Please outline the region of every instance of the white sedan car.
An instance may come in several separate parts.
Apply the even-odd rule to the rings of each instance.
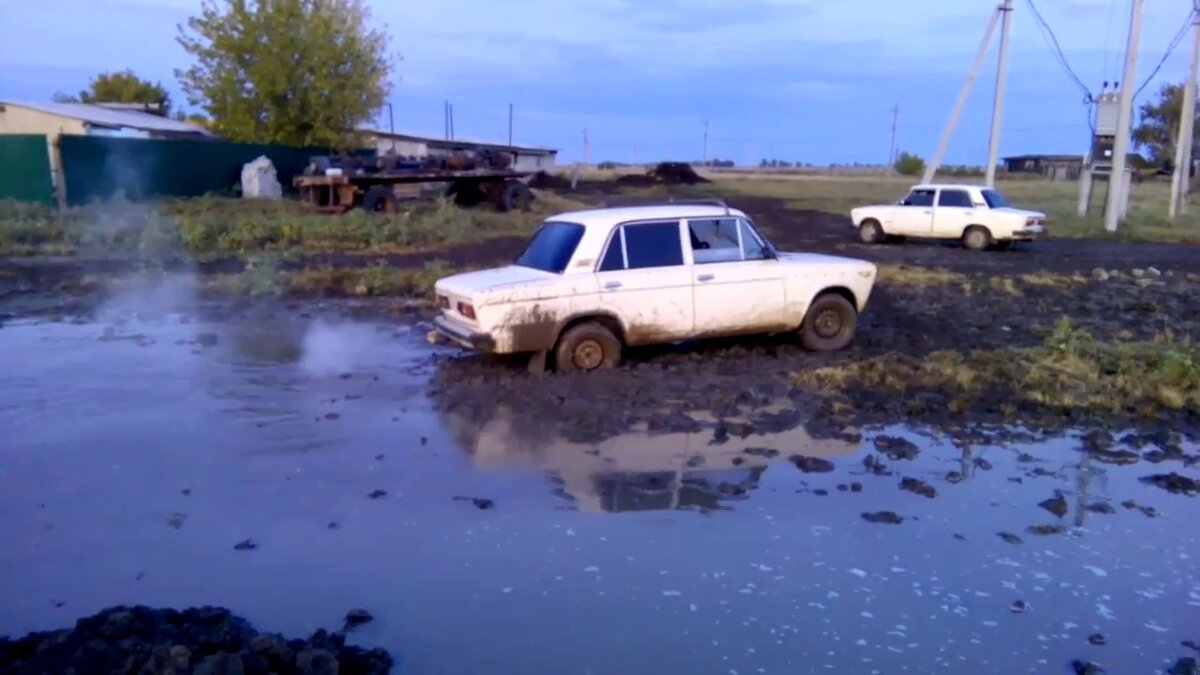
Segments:
[[[442,313],[435,320],[434,340],[448,340],[475,351],[495,353],[524,353],[549,357],[559,371],[588,371],[617,364],[624,346],[680,342],[707,337],[798,332],[802,343],[811,350],[836,350],[847,346],[854,337],[858,313],[865,307],[876,276],[876,266],[870,262],[824,255],[777,252],[741,211],[710,201],[580,211],[560,214],[545,221],[518,259],[509,266],[448,276],[435,283],[435,294]]]
[[[852,223],[863,243],[879,243],[890,237],[910,237],[960,240],[967,249],[1007,248],[1013,241],[1031,241],[1046,234],[1045,213],[1013,208],[1005,197],[995,189],[973,185],[929,184],[914,186],[905,197],[893,204],[859,207],[851,211]]]

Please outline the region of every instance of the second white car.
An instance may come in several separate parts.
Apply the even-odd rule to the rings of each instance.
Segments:
[[[860,207],[851,210],[851,219],[861,241],[872,244],[883,242],[889,238],[904,237],[959,240],[968,249],[1004,248],[1016,241],[1031,241],[1046,234],[1046,215],[1041,212],[1014,208],[1000,192],[993,188],[955,184],[924,184],[914,186],[905,197],[893,204]]]

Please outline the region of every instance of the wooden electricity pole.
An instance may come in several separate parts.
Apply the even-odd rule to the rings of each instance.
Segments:
[[[1144,0],[1132,0],[1130,25],[1127,43],[1126,54],[1117,118],[1116,136],[1113,151],[1114,156],[1109,181],[1109,188],[1106,196],[1105,227],[1108,232],[1116,232],[1125,215],[1124,207],[1128,202],[1126,171],[1132,113],[1132,106],[1135,89],[1137,52],[1139,46]]]
[[[891,110],[892,116],[891,137],[889,147],[888,159],[886,165],[890,171],[896,160],[896,142],[898,118],[900,110],[897,102]]]
[[[1173,175],[1169,208],[1169,217],[1173,219],[1186,211],[1186,197],[1190,186],[1192,158],[1192,148],[1194,141],[1195,103],[1197,91],[1197,79],[1200,69],[1200,0],[1196,0],[1197,7],[1193,11],[1192,19],[1193,29],[1193,46],[1188,80],[1185,85],[1183,96],[1182,109],[1175,154],[1175,169]]]

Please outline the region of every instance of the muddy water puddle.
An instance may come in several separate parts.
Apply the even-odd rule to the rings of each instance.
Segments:
[[[595,444],[530,433],[501,410],[482,423],[473,416],[435,411],[426,398],[427,382],[438,366],[418,330],[393,325],[291,318],[208,321],[170,313],[142,321],[127,313],[88,323],[9,323],[0,330],[0,540],[0,635],[55,628],[114,604],[227,606],[265,630],[300,634],[337,623],[349,608],[366,608],[376,619],[353,633],[353,641],[390,650],[404,673],[1065,672],[1071,659],[1091,660],[1113,672],[1153,672],[1192,654],[1181,642],[1200,639],[1200,534],[1193,497],[1145,483],[1148,475],[1198,476],[1183,460],[1112,462],[1115,451],[1152,452],[1119,443],[1099,460],[1076,437],[972,447],[905,428],[861,429],[862,441],[820,439],[802,429],[749,437],[634,431]]]

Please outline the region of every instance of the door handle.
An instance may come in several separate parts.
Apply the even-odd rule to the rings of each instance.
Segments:
[[[698,281],[704,282],[712,280],[715,276],[712,274],[702,274],[697,277]]]
[[[927,210],[923,211],[923,213],[928,215],[932,214],[932,210]]]
[[[618,281],[608,281],[603,286],[604,289],[614,289],[622,287],[622,283]]]

